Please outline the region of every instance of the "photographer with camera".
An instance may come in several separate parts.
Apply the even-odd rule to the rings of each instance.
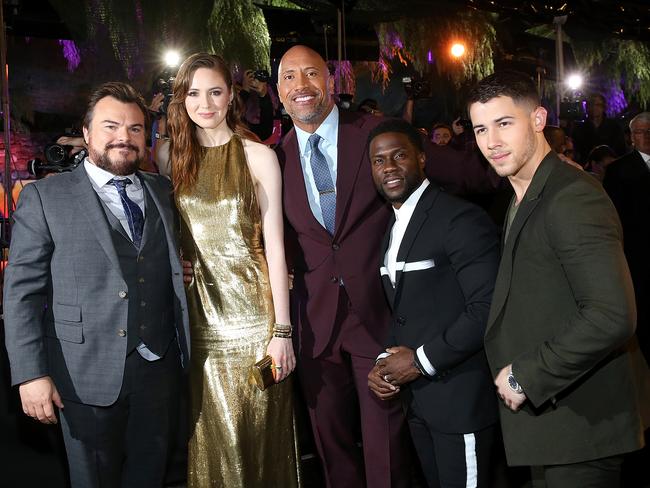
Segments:
[[[269,85],[271,78],[269,72],[263,69],[254,71],[249,69],[245,71],[242,80],[241,88],[239,91],[239,95],[245,105],[244,119],[251,131],[259,137],[261,141],[265,141],[273,134],[275,114],[279,106],[277,97]]]
[[[412,125],[413,122],[413,114],[416,99],[422,98],[430,96],[430,85],[428,81],[415,81],[410,77],[403,77],[402,81],[405,92],[407,96],[407,100],[404,107],[402,118]]]
[[[44,160],[37,157],[27,162],[27,169],[29,173],[39,179],[64,172],[70,171],[77,167],[84,159],[89,154],[82,135],[74,130],[67,130],[64,134],[56,137],[54,141],[46,145],[43,152]]]

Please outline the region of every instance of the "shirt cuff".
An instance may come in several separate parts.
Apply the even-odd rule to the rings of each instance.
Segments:
[[[380,360],[390,356],[392,354],[387,352],[383,352],[379,354],[376,359],[375,362],[376,363]]]
[[[417,360],[418,360],[423,369],[428,375],[432,376],[436,376],[436,370],[435,368],[428,359],[425,353],[423,347],[425,346],[420,346],[416,351]]]

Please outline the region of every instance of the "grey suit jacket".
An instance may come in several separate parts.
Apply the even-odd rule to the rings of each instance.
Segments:
[[[59,384],[72,385],[58,390],[62,397],[92,405],[110,405],[117,399],[122,383],[127,342],[120,329],[125,329],[128,317],[128,292],[114,247],[106,215],[84,169],[82,165],[76,170],[39,181],[26,186],[21,193],[14,217],[8,267],[5,272],[4,301],[5,338],[14,385],[56,372],[53,378],[58,387],[56,375],[70,375],[60,379]],[[175,301],[175,323],[184,365],[189,359],[189,332],[187,308],[178,248],[174,232],[173,201],[169,182],[159,175],[139,174],[161,216],[168,244]]]

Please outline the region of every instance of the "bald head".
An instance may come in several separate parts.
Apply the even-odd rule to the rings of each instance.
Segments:
[[[332,95],[334,88],[333,79],[330,75],[326,62],[317,52],[306,46],[299,45],[291,48],[282,56],[278,71],[278,91],[280,99],[292,120],[296,126],[308,132],[313,133],[332,110],[334,103]]]
[[[301,59],[307,57],[318,63],[326,67],[327,65],[325,61],[318,52],[311,48],[307,46],[301,45],[296,45],[287,50],[281,59],[279,67],[279,73],[283,72],[282,71],[282,66],[285,62],[285,61],[290,63],[295,61],[297,59]]]

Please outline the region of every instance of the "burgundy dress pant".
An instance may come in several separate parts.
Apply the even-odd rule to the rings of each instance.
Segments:
[[[408,434],[400,399],[385,401],[379,400],[368,388],[367,375],[374,366],[377,354],[383,350],[383,345],[377,343],[368,333],[366,327],[354,312],[344,288],[340,287],[336,321],[330,344],[318,358],[299,356],[299,372],[303,392],[309,413],[315,442],[324,470],[327,487],[344,488],[370,487],[374,488],[405,487],[409,485],[410,474]],[[357,444],[361,438],[362,450]]]

